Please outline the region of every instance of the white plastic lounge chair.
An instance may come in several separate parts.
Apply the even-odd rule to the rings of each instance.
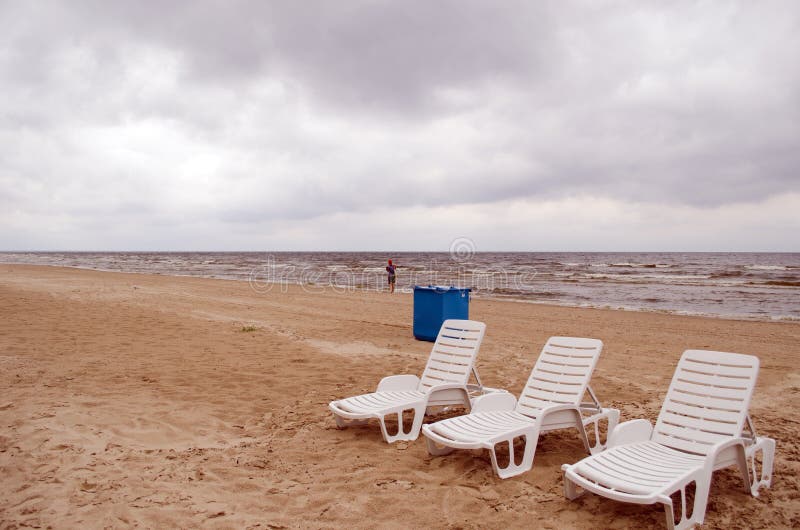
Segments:
[[[373,418],[379,420],[384,441],[390,443],[400,440],[414,440],[418,437],[424,416],[429,407],[456,405],[470,406],[470,390],[475,387],[467,384],[472,372],[481,384],[473,365],[485,333],[485,323],[466,320],[446,320],[442,325],[421,379],[414,375],[398,375],[385,377],[379,382],[376,392],[330,402],[329,407],[335,416],[337,426],[342,428],[350,424],[362,423]],[[390,434],[387,430],[385,418],[393,413],[397,418],[397,434]],[[410,410],[414,413],[411,425],[404,426],[403,413]]]
[[[713,471],[736,464],[741,471],[746,490],[756,497],[761,486],[770,487],[775,448],[775,440],[757,436],[747,413],[759,366],[759,360],[755,356],[710,351],[686,350],[680,360],[654,429],[649,421],[641,419],[621,423],[609,435],[609,449],[602,453],[588,457],[573,465],[563,465],[566,498],[573,499],[588,491],[615,500],[639,504],[664,504],[668,528],[684,529],[703,523]],[[680,493],[680,519],[676,524],[672,496]],[[693,482],[695,491],[693,507],[687,512],[687,489]],[[756,472],[756,454],[760,451],[762,461],[760,478]],[[742,433],[746,426],[750,433]]]
[[[599,421],[606,417],[610,433],[619,420],[619,411],[615,409],[603,409],[589,386],[589,381],[602,349],[602,341],[594,339],[561,337],[551,337],[545,345],[535,365],[518,401],[509,393],[490,394],[476,398],[469,414],[436,422],[423,427],[429,453],[433,455],[445,455],[456,449],[486,449],[490,451],[493,468],[500,478],[509,478],[531,469],[539,435],[544,432],[572,427],[576,428],[588,452],[593,453],[604,449],[600,442]],[[508,466],[498,466],[496,447],[504,443],[508,445]],[[514,452],[514,439],[523,436],[525,444],[521,461]],[[595,444],[591,448],[584,427],[594,425]],[[582,402],[585,393],[589,394],[592,402]]]

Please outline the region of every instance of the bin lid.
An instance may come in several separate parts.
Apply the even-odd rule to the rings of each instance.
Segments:
[[[424,286],[420,286],[414,285],[414,291],[420,290],[421,291],[433,291],[439,293],[449,292],[454,291],[466,291],[468,292],[472,290],[471,288],[460,288],[453,286],[436,286],[432,285]]]

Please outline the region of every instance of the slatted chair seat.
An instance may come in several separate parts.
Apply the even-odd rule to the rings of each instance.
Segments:
[[[626,445],[612,448],[598,454],[594,458],[582,460],[576,467],[576,472],[586,479],[611,490],[633,495],[655,496],[661,494],[678,478],[703,468],[704,456],[688,454],[653,442],[646,442],[641,444]]]
[[[464,415],[433,423],[428,426],[429,431],[450,441],[450,446],[467,449],[481,448],[483,443],[505,435],[509,430],[525,429],[529,427],[531,423],[530,417],[515,411],[489,411]]]
[[[563,428],[576,428],[586,448],[591,453],[603,449],[599,428],[599,421],[606,418],[610,430],[618,422],[619,410],[602,408],[589,387],[589,382],[602,349],[602,342],[595,339],[564,337],[551,337],[544,347],[518,400],[509,394],[488,395],[476,398],[471,412],[467,415],[451,418],[423,426],[429,453],[435,455],[444,455],[455,449],[489,449],[494,471],[502,478],[512,477],[531,469],[540,433]],[[508,445],[509,461],[507,465],[499,465],[496,450],[500,444]],[[514,440],[522,436],[525,442],[521,461],[514,456]],[[590,425],[594,427],[595,445],[590,447],[585,428]],[[592,398],[592,403],[583,403],[586,392]]]
[[[485,333],[485,324],[475,321],[450,319],[443,323],[421,377],[413,375],[397,375],[383,378],[375,392],[329,402],[329,408],[333,413],[338,427],[343,428],[349,425],[375,419],[379,421],[384,440],[389,443],[401,440],[414,440],[418,437],[427,407],[459,405],[469,407],[471,402],[467,385],[471,374],[477,375],[474,364]],[[387,431],[386,417],[393,414],[397,420],[397,433]],[[414,413],[410,423],[404,420],[404,414],[407,410]]]
[[[774,439],[756,436],[748,411],[759,368],[759,360],[754,356],[712,351],[687,350],[680,359],[655,427],[646,420],[634,420],[620,424],[609,434],[609,447],[605,452],[588,457],[573,465],[563,465],[565,494],[570,500],[587,491],[616,500],[640,504],[663,504],[668,528],[687,529],[704,521],[710,486],[713,471],[734,465],[740,469],[746,490],[754,496],[758,496],[759,488],[770,486],[775,447]],[[693,484],[695,489],[693,506],[688,506],[687,488]],[[755,467],[759,452],[762,463],[760,475]],[[680,506],[674,506],[672,496],[680,493]],[[681,510],[676,524],[675,509]]]
[[[367,414],[398,407],[403,408],[415,403],[425,398],[425,391],[392,391],[376,392],[348,398],[338,401],[338,408],[354,414]]]

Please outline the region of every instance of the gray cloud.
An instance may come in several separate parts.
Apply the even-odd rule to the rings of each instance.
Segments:
[[[515,199],[556,200],[581,195],[641,203],[710,207],[759,201],[800,190],[800,73],[795,51],[800,49],[800,5],[790,1],[646,4],[637,1],[602,7],[594,3],[381,2],[377,1],[331,2],[7,2],[0,4],[0,18],[14,21],[0,37],[0,185],[0,207],[33,217],[54,213],[93,220],[114,216],[186,220],[214,219],[239,225],[395,208],[490,203]]]

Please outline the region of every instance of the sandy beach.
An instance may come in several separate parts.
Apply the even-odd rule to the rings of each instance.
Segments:
[[[104,528],[108,527],[315,528],[664,528],[661,507],[624,505],[590,495],[572,503],[563,498],[560,465],[584,457],[582,444],[571,430],[543,435],[532,472],[505,481],[494,476],[487,453],[460,451],[445,457],[429,457],[423,440],[385,445],[376,424],[338,431],[326,404],[333,399],[372,391],[383,375],[421,372],[432,344],[413,340],[411,295],[275,287],[259,293],[246,282],[102,272],[51,267],[0,264],[0,527]],[[739,477],[730,469],[715,474],[704,528],[797,528],[800,524],[800,413],[796,408],[800,395],[800,323],[760,322],[473,300],[470,317],[487,323],[487,333],[477,364],[484,384],[519,392],[548,336],[563,335],[599,338],[606,344],[591,385],[604,405],[621,409],[622,419],[655,418],[678,359],[685,348],[710,349],[756,354],[762,361],[751,413],[758,431],[778,441],[773,486],[754,499],[741,489]]]

